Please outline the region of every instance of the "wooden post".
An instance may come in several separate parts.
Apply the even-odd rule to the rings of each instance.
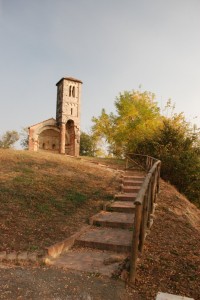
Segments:
[[[157,179],[157,193],[159,193],[160,187],[160,182],[159,184],[160,176],[161,162],[160,163],[157,168],[158,172],[157,170],[158,174]]]
[[[140,204],[136,204],[135,211],[134,227],[132,243],[131,248],[130,267],[130,271],[129,282],[132,284],[136,283],[135,282],[136,276],[136,269],[138,254],[139,238],[140,234],[140,230],[142,213],[142,205]]]
[[[153,203],[153,198],[152,193],[153,187],[153,183],[154,177],[153,179],[154,174],[153,173],[149,183],[147,195],[147,227],[150,228],[150,217],[152,209]]]
[[[126,163],[125,168],[127,171],[128,167],[128,158],[126,158]]]
[[[149,168],[149,157],[147,155],[146,160],[146,169],[148,172]]]
[[[142,253],[144,245],[145,236],[147,224],[147,196],[148,198],[147,192],[144,197],[143,203],[142,218],[141,226],[140,231],[140,238],[139,249],[141,253]]]
[[[157,171],[156,169],[153,175],[152,190],[152,207],[151,214],[153,211],[153,207],[156,200],[156,192],[157,178]]]

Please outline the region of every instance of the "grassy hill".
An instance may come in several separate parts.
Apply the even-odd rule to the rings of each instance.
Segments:
[[[102,202],[111,199],[116,189],[116,172],[112,172],[92,163],[92,160],[87,161],[45,152],[41,153],[32,153],[27,151],[1,150],[0,151],[0,251],[5,250],[9,251],[14,250],[35,250],[42,249],[56,242],[66,238],[75,232],[85,223],[87,218],[99,210]],[[107,163],[115,164],[112,160],[108,160]]]
[[[0,150],[0,250],[40,250],[56,242],[64,239],[77,231],[86,222],[87,218],[99,210],[102,203],[111,199],[118,188],[117,174],[91,162],[109,163],[112,167],[123,166],[121,161],[84,158],[84,160],[48,153],[32,153],[25,151]],[[155,295],[160,291],[192,297],[196,300],[200,299],[200,287],[199,283],[200,273],[200,211],[172,186],[161,180],[161,189],[157,200],[156,217],[151,231],[146,240],[143,254],[139,262],[135,289],[140,299],[155,299]]]

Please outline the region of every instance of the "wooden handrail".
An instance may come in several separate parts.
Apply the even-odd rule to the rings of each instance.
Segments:
[[[146,170],[143,166],[136,161],[131,158],[128,156],[126,156],[126,170],[131,169],[136,166],[138,168],[144,170]],[[130,164],[131,162],[131,166]]]
[[[125,156],[126,160],[126,169],[130,169],[134,167],[134,165],[136,165],[141,169],[145,169],[143,170],[149,171],[155,162],[159,160],[151,156],[147,155],[137,154],[133,153],[129,153]],[[139,164],[137,160],[137,159],[139,158]],[[132,165],[130,164],[128,163],[132,163]]]
[[[132,243],[131,247],[130,266],[130,272],[129,283],[134,285],[136,277],[136,271],[137,259],[140,251],[142,254],[145,238],[147,233],[147,229],[150,229],[152,223],[155,205],[157,193],[159,192],[159,183],[160,175],[161,161],[147,155],[140,155],[146,158],[146,166],[147,174],[134,202],[135,206],[135,215],[133,233]],[[131,156],[135,155],[136,156],[140,156],[139,154],[131,154]],[[129,155],[125,158],[129,159]]]
[[[152,175],[160,164],[161,162],[158,160],[153,166],[147,174],[147,176],[146,176],[139,192],[138,193],[135,201],[134,204],[143,204],[143,200],[147,189],[151,178],[152,176]]]

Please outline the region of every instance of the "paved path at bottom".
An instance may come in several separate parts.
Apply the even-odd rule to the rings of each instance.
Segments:
[[[91,275],[78,272],[72,272],[65,270],[48,267],[8,267],[6,268],[0,265],[0,299],[13,300],[92,300],[135,300],[142,300],[136,294],[127,291],[123,282],[105,277],[95,277],[95,275]]]

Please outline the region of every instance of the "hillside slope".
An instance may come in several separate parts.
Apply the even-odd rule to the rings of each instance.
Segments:
[[[1,150],[0,151],[0,251],[23,250],[40,250],[56,242],[66,238],[75,232],[86,222],[87,218],[99,210],[102,202],[111,199],[116,189],[116,177],[118,173],[79,159],[50,153],[32,153],[27,151]]]
[[[87,218],[99,210],[102,202],[111,199],[118,188],[118,173],[86,161],[59,155],[43,153],[32,153],[25,151],[10,151],[0,150],[0,250],[40,250],[56,242],[64,239],[76,231],[86,222]],[[200,300],[200,211],[172,186],[161,180],[161,188],[157,201],[158,205],[155,214],[155,220],[150,233],[146,238],[144,251],[138,265],[137,279],[134,294],[132,289],[126,288],[131,299],[133,294],[138,296],[138,300],[153,300],[159,291],[192,297],[196,300]],[[12,292],[14,296],[16,288]],[[42,272],[39,267],[38,273]]]
[[[155,220],[150,233],[147,237],[142,257],[139,263],[136,287],[143,299],[155,299],[155,295],[160,291],[194,298],[195,300],[200,299],[200,215],[200,211],[173,187],[169,184],[161,180],[161,189],[157,201],[158,204],[155,215]]]

